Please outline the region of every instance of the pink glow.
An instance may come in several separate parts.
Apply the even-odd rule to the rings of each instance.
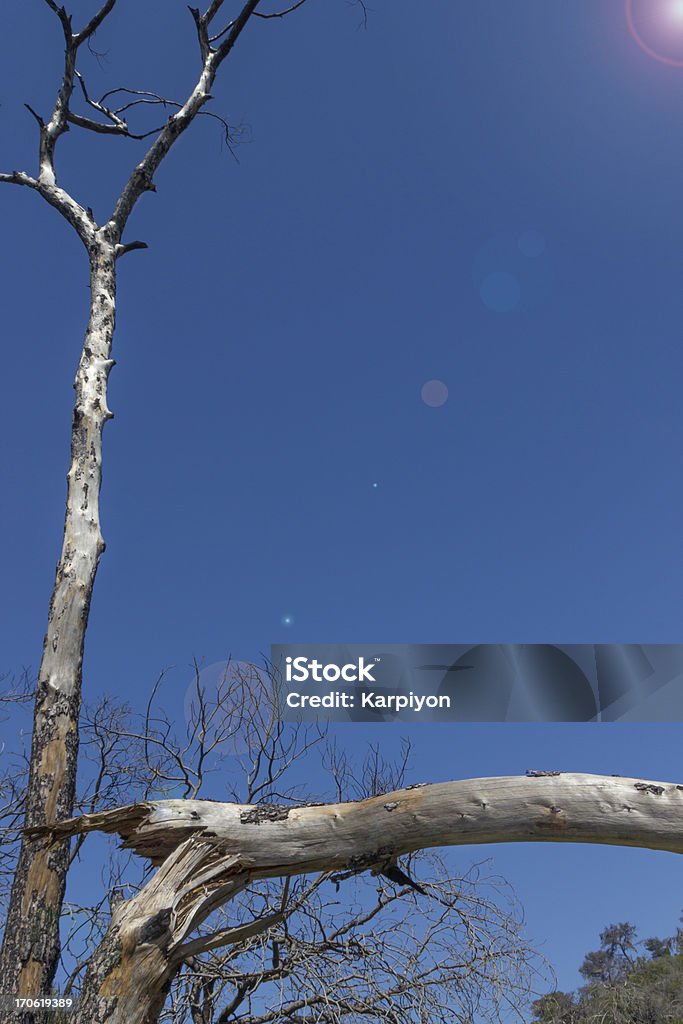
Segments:
[[[634,0],[625,0],[625,15],[630,34],[639,47],[652,58],[662,63],[675,67],[683,67],[683,60],[667,56],[652,48],[643,38],[636,27],[633,14],[633,6]],[[683,0],[670,0],[669,4],[663,8],[662,13],[666,13],[671,19],[679,23],[678,28],[683,27]]]

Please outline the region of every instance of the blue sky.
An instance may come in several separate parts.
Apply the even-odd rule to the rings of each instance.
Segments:
[[[251,131],[234,162],[208,118],[174,150],[129,228],[151,247],[122,261],[103,488],[103,527],[108,546],[98,575],[85,662],[86,693],[113,690],[134,698],[171,664],[179,715],[191,659],[256,658],[274,642],[673,642],[680,639],[680,337],[683,314],[680,232],[682,68],[649,56],[629,32],[623,0],[478,0],[474,2],[375,0],[365,32],[353,6],[313,1],[294,17],[252,25],[221,74],[213,108]],[[0,201],[5,259],[0,285],[5,341],[2,403],[3,670],[37,666],[61,530],[73,379],[87,313],[87,272],[79,241],[35,195],[4,186]],[[566,984],[603,924],[626,917],[649,933],[674,929],[681,869],[668,854],[528,846],[490,850],[525,902],[531,934],[542,937]],[[680,777],[680,726],[514,726],[414,728],[416,778],[511,774],[539,765],[667,778]],[[95,43],[106,55],[85,65],[92,92],[127,85],[183,96],[196,69],[196,42],[185,4],[151,0],[121,9]],[[0,168],[35,166],[35,125],[22,103],[47,113],[59,70],[59,25],[38,0],[0,11]],[[59,168],[65,184],[102,219],[140,149],[118,140],[81,138],[74,129],[62,142]],[[633,0],[631,13],[649,41],[675,59],[683,52],[681,21],[648,22],[644,5]],[[424,383],[444,381],[449,399],[436,409],[420,399]],[[368,739],[360,726],[344,733],[351,749]],[[668,15],[666,0],[648,0],[648,10]],[[81,21],[93,5],[80,0],[71,7]]]

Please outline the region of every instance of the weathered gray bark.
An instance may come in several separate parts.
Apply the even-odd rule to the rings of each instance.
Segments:
[[[76,379],[63,543],[51,600],[37,688],[25,824],[31,828],[72,814],[75,787],[84,636],[97,567],[104,545],[100,527],[99,502],[103,426],[111,415],[107,406],[107,378],[112,365],[110,354],[114,329],[116,281],[114,247],[100,236],[92,243],[90,272],[91,306],[89,321]],[[59,911],[64,893],[69,854],[68,841],[49,851],[25,839],[19,856],[0,962],[0,973],[5,991],[36,994],[45,991],[53,978],[59,955]]]
[[[76,1020],[80,1024],[92,1021],[113,1024],[153,1024],[175,972],[187,955],[244,938],[242,931],[192,939],[188,935],[218,906],[230,899],[248,880],[313,872],[381,870],[401,855],[428,847],[509,842],[568,842],[623,845],[683,854],[683,784],[569,773],[544,773],[530,777],[487,778],[419,786],[356,802],[307,807],[247,806],[198,800],[153,801],[89,815],[38,830],[41,837],[53,841],[95,830],[119,834],[126,847],[162,866],[149,884],[132,900],[116,907],[110,929],[89,967]]]

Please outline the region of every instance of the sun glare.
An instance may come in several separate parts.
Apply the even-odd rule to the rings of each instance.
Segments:
[[[683,0],[624,0],[626,20],[630,34],[639,47],[650,57],[664,64],[679,68],[683,67]]]

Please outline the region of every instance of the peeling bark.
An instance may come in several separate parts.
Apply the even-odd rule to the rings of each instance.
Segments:
[[[78,718],[80,709],[83,645],[97,565],[105,546],[100,529],[99,502],[103,425],[111,417],[106,400],[107,379],[113,363],[110,356],[115,320],[116,281],[114,247],[101,233],[90,249],[90,316],[74,386],[75,392],[63,543],[52,594],[38,680],[25,822],[28,828],[66,817],[73,812],[78,748]],[[59,913],[65,888],[69,854],[68,840],[51,849],[34,841],[24,840],[14,880],[0,963],[3,991],[32,997],[48,990],[59,956]],[[0,1012],[0,1020],[18,1021],[15,1013],[5,1018]]]

